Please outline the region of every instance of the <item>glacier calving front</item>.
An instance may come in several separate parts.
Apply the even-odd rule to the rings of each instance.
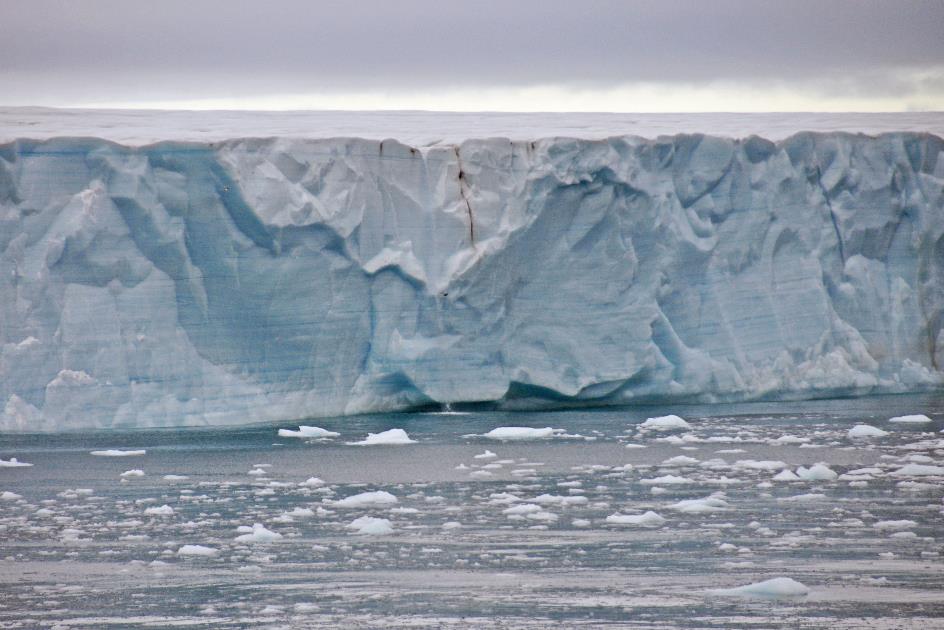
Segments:
[[[941,386],[944,356],[944,141],[930,134],[799,134],[775,143],[756,137],[739,140],[697,135],[599,140],[557,139],[523,142],[494,139],[415,148],[390,140],[243,139],[214,143],[169,142],[134,148],[94,139],[21,140],[0,145],[0,429],[41,431],[88,427],[232,424],[396,409],[436,402],[496,401],[505,406],[657,400],[735,400],[901,391]]]

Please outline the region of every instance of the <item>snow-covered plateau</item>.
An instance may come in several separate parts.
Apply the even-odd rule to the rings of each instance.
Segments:
[[[56,137],[25,125],[15,133],[43,139],[11,139],[0,146],[0,429],[14,431],[249,423],[400,409],[436,403],[491,401],[507,408],[648,401],[790,399],[929,389],[944,381],[944,139],[918,130],[877,134],[799,132],[774,142],[756,135],[737,139],[708,135],[513,140],[487,137],[412,145],[395,140],[287,137],[118,144],[104,137]],[[3,138],[11,134],[10,110],[4,113]]]

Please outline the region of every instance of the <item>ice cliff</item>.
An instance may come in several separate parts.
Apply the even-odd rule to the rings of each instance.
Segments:
[[[942,386],[944,348],[944,140],[922,132],[866,135],[800,133],[775,143],[755,136],[741,140],[695,135],[594,140],[552,138],[529,143],[490,138],[415,148],[390,140],[238,139],[212,143],[166,142],[134,148],[88,137],[0,143],[0,429],[44,431],[91,427],[231,424],[398,409],[437,402],[494,401],[506,406],[614,403],[647,400],[745,400],[906,391]]]

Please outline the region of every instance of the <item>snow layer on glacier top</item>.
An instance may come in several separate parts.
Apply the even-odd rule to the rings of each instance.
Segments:
[[[562,136],[590,139],[628,135],[652,137],[682,133],[699,133],[729,137],[761,136],[776,141],[802,131],[827,132],[847,131],[872,135],[887,132],[927,132],[944,137],[944,112],[872,113],[536,113],[392,111],[193,111],[62,109],[30,107],[0,107],[0,143],[19,138],[44,139],[69,136],[93,136],[133,146],[167,140],[208,142],[247,137],[282,137],[305,138],[358,137],[376,140],[391,138],[417,146],[441,143],[457,143],[470,138],[505,137],[520,141]]]

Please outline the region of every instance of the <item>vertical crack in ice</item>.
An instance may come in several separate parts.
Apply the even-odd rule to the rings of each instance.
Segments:
[[[474,217],[470,202],[467,195],[465,187],[466,187],[465,173],[462,166],[462,162],[459,153],[459,147],[455,147],[455,151],[458,167],[458,185],[460,195],[466,206],[469,219],[469,224],[470,242],[474,247],[475,243]]]

